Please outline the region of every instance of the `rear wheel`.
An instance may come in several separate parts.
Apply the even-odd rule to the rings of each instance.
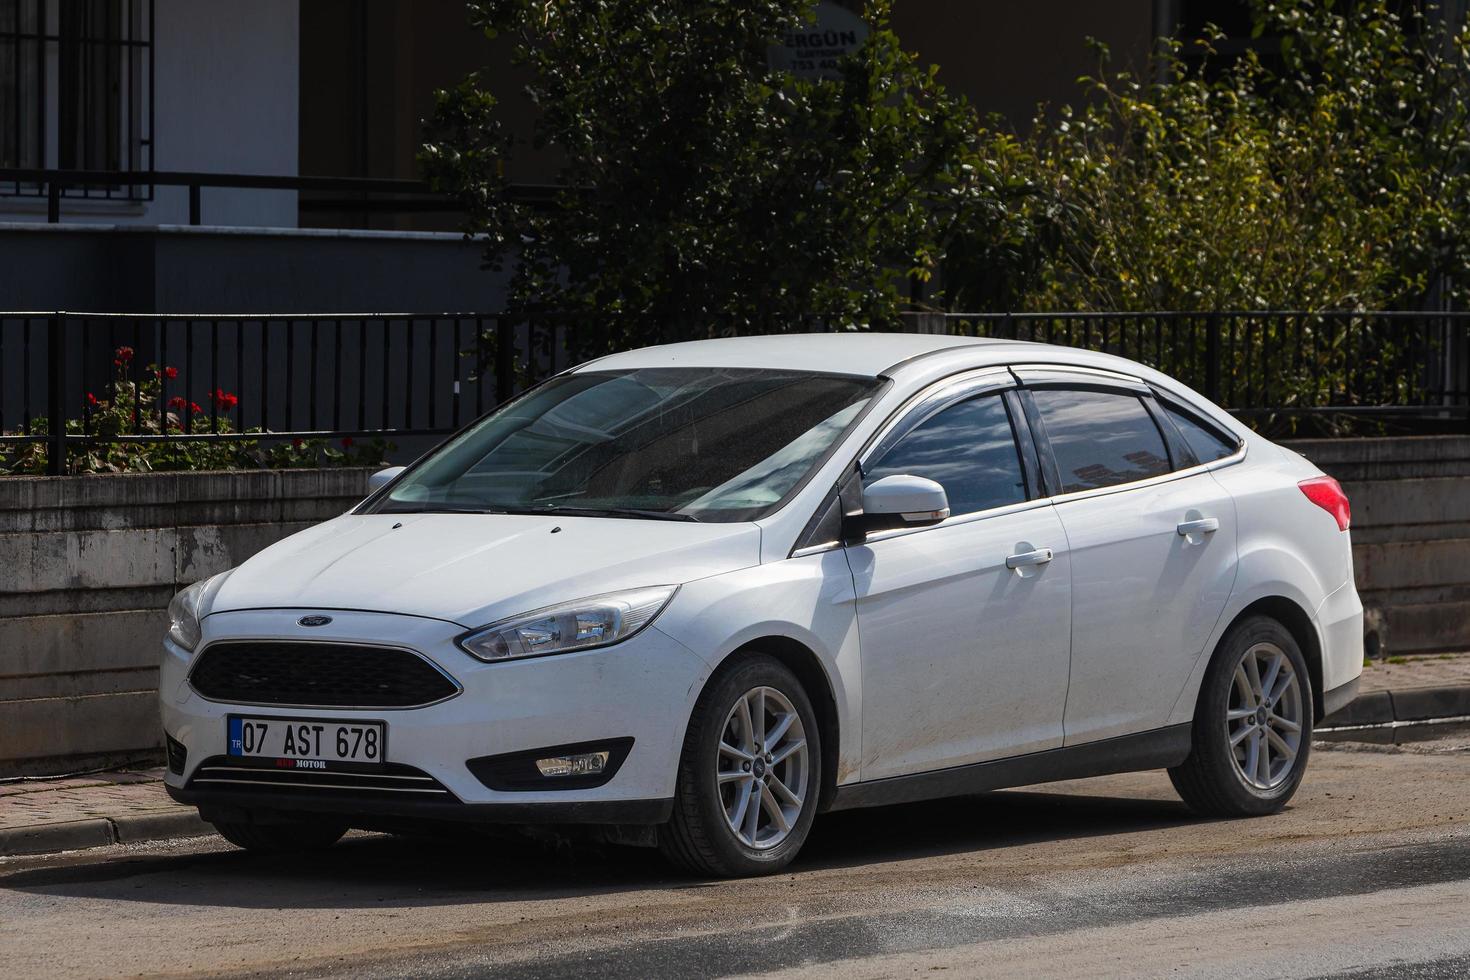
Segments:
[[[232,844],[250,851],[260,853],[284,853],[323,849],[332,845],[344,835],[348,828],[340,824],[328,822],[254,823],[219,821],[212,823],[217,832]]]
[[[749,876],[777,872],[792,860],[803,844],[814,818],[820,787],[821,736],[810,701],[797,678],[779,661],[764,655],[752,655],[727,668],[710,683],[693,712],[681,756],[673,817],[659,832],[660,849],[673,862],[695,873],[724,876]]]
[[[1233,817],[1262,815],[1280,811],[1294,795],[1304,774],[1310,751],[1314,707],[1307,664],[1293,636],[1281,623],[1262,615],[1242,621],[1227,634],[1204,679],[1194,721],[1192,752],[1183,764],[1168,771],[1181,798],[1193,809],[1205,815]]]

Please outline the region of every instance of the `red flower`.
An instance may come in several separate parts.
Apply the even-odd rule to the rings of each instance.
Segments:
[[[214,404],[218,407],[227,411],[233,409],[238,405],[239,399],[235,394],[223,392],[223,389],[216,389],[210,396]]]
[[[159,380],[168,379],[176,379],[178,375],[178,370],[173,367],[167,367],[156,372],[156,376]]]
[[[205,411],[198,403],[190,402],[190,407],[191,411],[197,414],[201,414]]]
[[[94,407],[99,405],[99,401],[93,393],[89,392],[87,394],[88,404]]]
[[[115,363],[122,364],[131,361],[134,356],[134,349],[129,346],[121,346],[115,350]]]
[[[183,411],[188,405],[185,399],[179,396],[175,396],[169,400],[167,404],[169,408],[179,411]]]
[[[345,449],[350,449],[353,444],[353,440],[351,436],[347,437],[343,437],[341,441],[342,445]]]
[[[303,439],[299,438],[294,438],[292,444],[295,449],[299,450],[303,448],[304,444]]]

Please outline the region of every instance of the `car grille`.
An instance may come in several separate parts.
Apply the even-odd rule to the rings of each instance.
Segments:
[[[438,781],[420,770],[406,765],[388,764],[375,771],[326,771],[307,769],[278,768],[273,762],[244,761],[225,756],[216,756],[205,760],[188,783],[187,789],[213,789],[235,793],[257,791],[268,794],[273,801],[290,796],[333,796],[381,799],[422,798],[456,804],[459,800]]]
[[[246,704],[315,707],[396,708],[420,706],[446,699],[458,692],[457,684],[423,658],[406,650],[358,645],[310,642],[228,642],[212,644],[202,653],[189,678],[194,689],[208,699]]]

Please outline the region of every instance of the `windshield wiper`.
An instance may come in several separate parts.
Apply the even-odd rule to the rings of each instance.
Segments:
[[[609,507],[572,507],[554,505],[541,507],[520,507],[508,508],[498,512],[511,513],[540,514],[560,514],[568,516],[609,517],[625,517],[686,522],[699,522],[697,518],[688,514],[676,512],[631,508]]]
[[[440,504],[424,504],[426,505],[400,508],[388,506],[377,513],[396,515],[407,514],[424,514],[443,513],[466,514],[486,514],[500,512],[482,507],[444,505]]]

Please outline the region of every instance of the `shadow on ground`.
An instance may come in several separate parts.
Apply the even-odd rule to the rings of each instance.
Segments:
[[[656,851],[581,841],[552,841],[480,834],[453,828],[431,839],[366,835],[352,836],[326,851],[302,855],[260,856],[233,849],[179,848],[179,853],[111,854],[97,862],[60,864],[0,873],[0,887],[49,896],[245,908],[382,908],[552,899],[640,890],[719,887],[724,883],[687,878],[666,865]],[[1055,793],[1011,791],[820,816],[793,872],[847,868],[912,858],[998,851],[1044,841],[1108,836],[1180,825],[1197,820],[1179,802]]]

